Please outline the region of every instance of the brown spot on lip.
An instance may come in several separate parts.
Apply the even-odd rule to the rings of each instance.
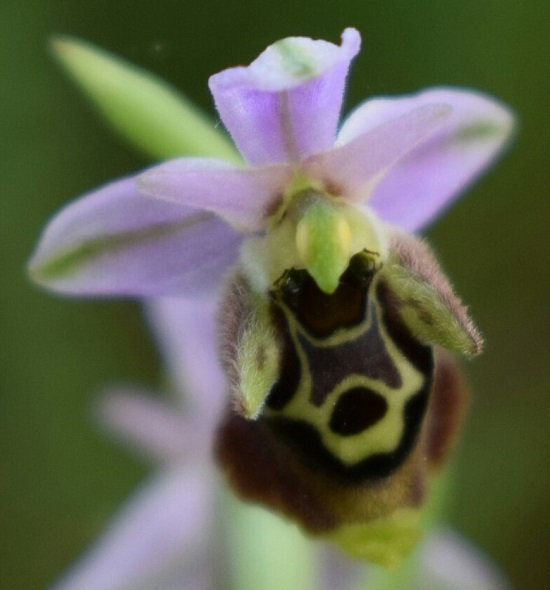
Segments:
[[[350,436],[361,433],[377,423],[384,417],[387,411],[388,407],[386,400],[379,394],[365,387],[355,387],[341,394],[334,408],[330,418],[329,425],[330,429],[335,433],[344,436]]]

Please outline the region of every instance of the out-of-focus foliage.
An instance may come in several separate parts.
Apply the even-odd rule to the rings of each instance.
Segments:
[[[487,339],[485,355],[465,367],[474,394],[458,458],[449,519],[498,561],[519,589],[547,588],[547,555],[550,550],[550,470],[546,456],[550,445],[548,379],[550,273],[546,270],[550,239],[549,171],[546,145],[550,132],[548,59],[550,6],[545,0],[473,2],[358,0],[266,3],[260,0],[235,3],[218,0],[155,3],[138,1],[80,3],[75,0],[29,1],[23,3],[5,2],[0,6],[0,139],[1,338],[0,457],[0,587],[24,590],[44,586],[93,539],[144,469],[97,434],[91,418],[95,393],[104,383],[120,380],[155,383],[158,377],[157,356],[144,329],[135,303],[59,300],[29,284],[22,271],[45,220],[66,201],[104,182],[148,164],[118,141],[93,113],[48,54],[48,37],[63,33],[85,38],[159,74],[213,114],[206,83],[208,75],[236,63],[247,63],[272,41],[295,33],[337,41],[344,26],[354,25],[362,32],[365,48],[355,64],[347,103],[350,108],[364,95],[395,94],[441,83],[474,87],[501,98],[517,110],[521,128],[514,146],[501,162],[431,230],[429,236]]]

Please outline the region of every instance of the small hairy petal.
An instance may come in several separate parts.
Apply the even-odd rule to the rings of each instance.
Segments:
[[[401,318],[418,341],[440,346],[456,353],[468,356],[474,356],[481,353],[484,341],[469,316],[467,309],[456,295],[450,283],[441,270],[436,258],[427,245],[410,234],[389,227],[391,257],[381,273],[388,282],[397,298],[401,300],[399,305]]]
[[[409,231],[417,230],[425,226],[456,198],[460,192],[482,172],[505,145],[513,130],[514,118],[510,110],[499,102],[478,92],[449,88],[435,88],[417,94],[396,98],[384,98],[369,100],[361,106],[347,119],[339,135],[338,142],[344,144],[355,141],[357,137],[370,131],[385,122],[399,117],[422,106],[443,103],[452,106],[452,112],[430,138],[397,162],[375,187],[370,204],[380,217]]]
[[[218,215],[244,231],[255,231],[264,227],[264,220],[276,207],[286,186],[290,181],[293,172],[286,166],[274,166],[254,169],[238,168],[220,160],[197,158],[184,158],[164,163],[154,167],[138,177],[137,182],[140,190],[149,196],[216,213]]]
[[[224,376],[218,362],[216,335],[216,302],[212,299],[197,300],[178,298],[160,298],[147,303],[148,319],[166,366],[166,373],[170,375],[190,417],[199,424],[206,440],[213,430],[225,403],[226,384]]]
[[[164,471],[140,489],[112,522],[93,548],[54,586],[51,590],[126,590],[175,588],[193,573],[209,571],[204,558],[211,526],[212,481],[200,470],[189,468],[175,468]],[[206,589],[212,586],[205,584],[193,587]]]
[[[132,177],[108,185],[66,206],[48,224],[29,265],[31,276],[39,283],[58,292],[75,295],[103,295],[156,296],[180,294],[197,295],[212,293],[219,283],[225,270],[236,258],[242,237],[225,223],[210,213],[150,198],[138,192]]]
[[[163,462],[190,460],[201,450],[206,437],[200,435],[197,425],[186,419],[180,410],[156,399],[145,392],[128,388],[109,389],[100,401],[98,410],[100,419],[114,434],[151,459]]]
[[[211,77],[209,83],[220,116],[242,154],[251,165],[259,165],[296,161],[313,153],[329,149],[334,143],[344,91],[346,77],[350,62],[360,49],[360,35],[355,29],[346,29],[342,36],[342,43],[340,47],[328,42],[303,38],[290,38],[284,39],[267,48],[250,66],[231,68]]]
[[[443,103],[433,103],[419,106],[392,119],[388,120],[358,136],[348,143],[338,148],[309,158],[303,165],[305,171],[310,175],[324,182],[330,192],[358,202],[367,200],[376,186],[398,161],[430,138],[451,114],[451,107]]]

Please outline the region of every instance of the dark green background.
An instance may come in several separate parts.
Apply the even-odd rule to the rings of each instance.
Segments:
[[[0,5],[0,187],[2,390],[0,400],[0,588],[38,589],[51,580],[96,536],[117,506],[145,473],[145,468],[99,435],[92,419],[94,397],[103,385],[116,380],[155,384],[158,376],[157,359],[134,303],[60,300],[31,286],[24,276],[23,266],[47,218],[67,200],[107,180],[130,172],[148,163],[120,142],[102,125],[48,55],[47,40],[53,33],[67,33],[88,39],[166,77],[212,113],[206,82],[208,75],[236,63],[247,63],[275,39],[294,34],[338,40],[343,27],[353,25],[363,33],[364,48],[354,67],[347,100],[348,108],[368,95],[408,92],[439,83],[479,88],[503,99],[517,111],[520,123],[518,136],[508,155],[428,233],[431,240],[486,337],[486,354],[465,367],[473,389],[472,404],[458,459],[458,474],[450,515],[451,522],[496,558],[519,589],[547,589],[550,542],[550,405],[548,347],[550,343],[549,278],[550,214],[548,139],[550,135],[550,3],[546,0],[460,0],[346,0],[314,2],[249,0],[113,1],[2,1]]]

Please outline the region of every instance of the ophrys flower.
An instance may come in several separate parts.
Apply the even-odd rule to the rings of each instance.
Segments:
[[[227,275],[220,311],[221,350],[236,413],[229,413],[220,432],[218,454],[235,487],[242,495],[275,507],[300,522],[308,531],[332,539],[353,554],[393,565],[415,542],[418,510],[424,500],[427,477],[442,461],[453,438],[460,413],[462,389],[451,363],[442,359],[434,369],[434,345],[472,356],[480,351],[481,339],[426,246],[393,226],[415,231],[429,221],[493,158],[509,135],[513,121],[508,109],[480,93],[448,88],[434,89],[399,99],[372,99],[362,105],[337,129],[347,69],[359,48],[359,33],[347,28],[340,47],[304,38],[289,38],[274,44],[247,68],[234,68],[213,76],[210,84],[220,116],[249,166],[202,158],[182,158],[156,166],[140,175],[111,184],[67,207],[49,226],[30,266],[35,279],[54,289],[71,294],[166,295],[197,296],[212,292]]]

